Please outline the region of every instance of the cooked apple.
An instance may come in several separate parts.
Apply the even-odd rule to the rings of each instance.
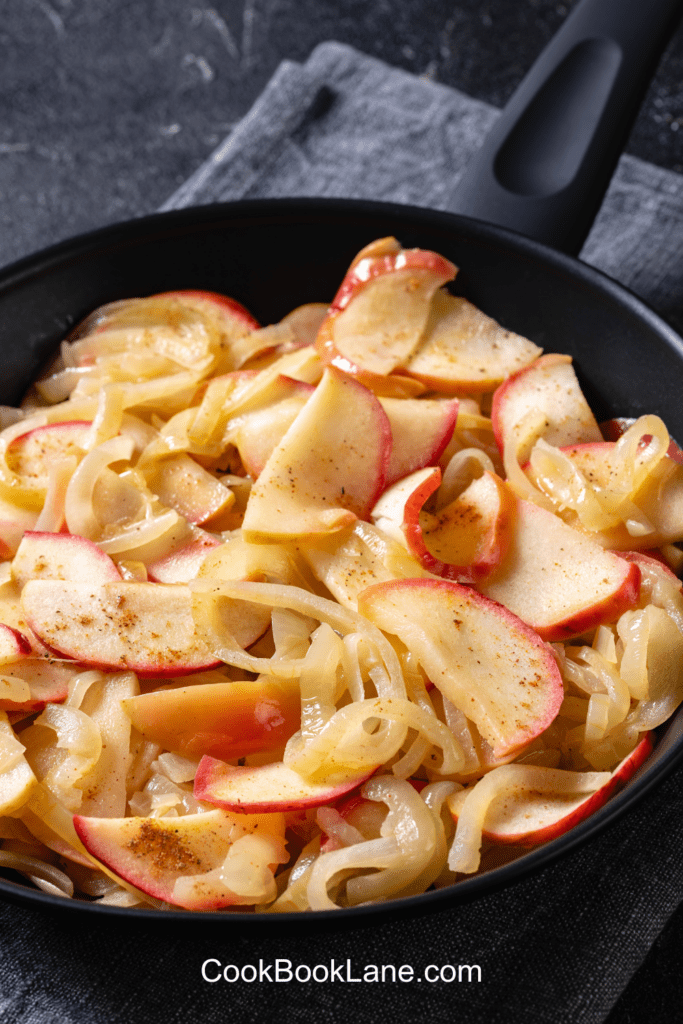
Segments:
[[[491,414],[492,427],[500,452],[504,455],[505,448],[515,429],[529,413],[537,412],[545,418],[542,435],[549,444],[560,446],[603,440],[600,430],[580,387],[569,356],[550,354],[541,357],[529,366],[512,375],[494,393]],[[528,453],[522,453],[522,459],[528,458]]]
[[[160,690],[125,699],[122,703],[135,728],[149,740],[158,743],[165,749],[191,757],[207,755],[224,760],[237,759],[256,752],[281,750],[289,738],[300,726],[300,696],[298,680],[279,680],[262,676],[255,680],[201,683],[185,687]]]
[[[428,319],[432,297],[437,289],[455,276],[456,268],[441,256],[425,250],[403,250],[399,248],[382,255],[359,255],[349,269],[320,329],[316,345],[324,362],[332,364],[368,383],[389,374],[404,365],[417,345]]]
[[[30,579],[48,579],[81,581],[86,580],[95,583],[115,582],[121,580],[121,575],[113,560],[94,543],[84,537],[61,533],[50,533],[30,531],[25,533],[12,563],[12,577],[20,588]]]
[[[300,580],[291,554],[285,546],[274,544],[251,544],[237,531],[206,556],[198,572],[198,577],[204,579],[258,581],[263,581],[292,584]]]
[[[38,427],[14,438],[7,447],[6,460],[11,471],[21,478],[21,485],[28,490],[44,491],[48,484],[50,464],[57,458],[75,455],[80,458],[83,454],[87,436],[92,425],[90,421],[62,421]]]
[[[39,515],[39,510],[31,508],[26,508],[4,500],[0,496],[0,559],[11,559],[15,555],[24,533],[34,529]]]
[[[22,604],[29,626],[49,648],[82,664],[110,670],[132,670],[141,675],[173,676],[215,666],[219,663],[198,635],[192,615],[191,593],[185,585],[128,582],[97,584],[50,580],[30,580],[22,591]],[[247,646],[260,636],[269,623],[269,611],[262,606],[226,601],[220,608],[226,619],[226,627],[241,645]]]
[[[640,573],[638,566],[601,547],[594,539],[570,527],[552,513],[522,499],[516,499],[516,512],[513,518],[508,553],[494,573],[477,586],[482,593],[504,605],[535,629],[543,639],[550,641],[567,639],[605,622],[614,621],[638,600]]]
[[[510,540],[515,503],[511,492],[496,475],[486,472],[472,482],[461,495],[435,514],[425,511],[423,505],[437,489],[441,480],[439,468],[422,470],[400,481],[385,492],[373,510],[372,517],[378,528],[398,539],[404,537],[409,550],[430,573],[463,583],[473,583],[490,575],[502,561]]]
[[[464,298],[453,296],[441,289],[435,293],[424,333],[417,347],[404,365],[407,372],[415,376],[433,390],[449,393],[478,392],[491,390],[512,374],[532,363],[543,351],[531,341],[504,328]]]
[[[74,816],[73,823],[79,838],[88,852],[122,879],[135,886],[139,890],[161,900],[193,910],[215,910],[244,901],[229,890],[213,872],[222,865],[230,849],[240,838],[254,834],[280,839],[285,828],[281,815],[236,815],[217,809],[201,813],[170,818],[103,818]],[[206,876],[201,885],[192,888],[184,897],[174,892],[178,878]]]
[[[277,762],[255,767],[234,767],[209,756],[202,758],[195,777],[194,794],[197,799],[233,812],[246,813],[262,813],[294,810],[325,805],[332,802],[363,783],[373,774],[377,767],[332,784],[309,782],[282,762]]]
[[[234,444],[238,451],[246,472],[255,480],[260,474],[273,451],[280,442],[314,390],[312,385],[283,376],[281,380],[281,386],[284,393],[277,401],[238,417],[234,425],[230,427],[225,438],[227,442]]]
[[[383,487],[391,449],[391,433],[388,420],[380,404],[371,391],[352,378],[331,367],[326,370],[323,379],[271,455],[250,494],[242,529],[245,540],[255,543],[332,533],[349,525],[357,518],[366,518]]]
[[[151,297],[158,299],[168,298],[175,299],[191,307],[208,311],[219,316],[227,333],[236,334],[244,330],[249,331],[258,329],[260,325],[250,312],[240,303],[234,299],[219,293],[203,290],[191,289],[189,290],[180,290],[158,294]]]
[[[0,666],[4,666],[11,663],[28,656],[31,652],[31,646],[27,638],[18,630],[6,625],[0,623]]]
[[[35,776],[24,756],[24,747],[16,737],[5,712],[0,710],[0,815],[10,815],[21,807],[27,800],[36,782]]]
[[[381,397],[380,403],[388,417],[392,435],[393,445],[385,482],[386,487],[423,467],[436,465],[452,437],[456,424],[458,412],[458,400],[439,400]]]
[[[231,507],[235,499],[233,492],[191,457],[184,453],[178,453],[154,462],[145,474],[147,484],[165,507],[174,509],[190,523],[198,526],[206,523]]]
[[[534,846],[557,838],[597,811],[619,789],[627,782],[648,757],[653,747],[651,735],[647,733],[636,747],[616,768],[609,779],[593,792],[558,792],[555,781],[558,770],[562,776],[579,779],[581,774],[553,769],[537,770],[532,788],[514,788],[493,799],[487,810],[482,835],[494,843]],[[464,789],[448,798],[448,806],[457,823],[461,807],[470,790]],[[543,787],[539,784],[541,774],[547,777]]]
[[[60,703],[67,699],[68,693],[68,685],[74,674],[74,667],[70,664],[61,663],[53,660],[39,659],[28,657],[17,661],[13,664],[4,664],[0,670],[0,708],[8,713],[14,722],[19,718],[42,711],[47,703]]]
[[[190,539],[165,555],[148,563],[147,568],[148,578],[154,582],[167,583],[184,583],[196,578],[204,561],[210,552],[221,545],[221,541],[212,534],[199,528],[194,528],[191,532]]]
[[[396,580],[371,586],[359,596],[359,610],[384,631],[397,636],[419,661],[428,677],[450,701],[474,722],[497,756],[502,756],[528,743],[555,719],[563,698],[562,680],[552,652],[533,630],[507,609],[469,588],[450,581],[431,579]]]

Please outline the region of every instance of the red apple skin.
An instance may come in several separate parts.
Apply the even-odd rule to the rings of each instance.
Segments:
[[[578,636],[590,629],[596,628],[602,621],[615,621],[623,612],[632,608],[637,604],[640,588],[641,573],[637,564],[632,563],[621,588],[616,594],[564,620],[546,628],[541,627],[537,629],[541,638],[549,642],[561,641]]]
[[[378,394],[386,396],[406,397],[423,393],[426,386],[404,373],[383,375],[367,370],[355,363],[337,349],[334,340],[334,323],[339,314],[344,311],[352,299],[373,280],[384,275],[407,269],[428,270],[441,277],[444,284],[455,277],[458,269],[449,261],[433,251],[419,249],[405,250],[395,247],[381,255],[371,255],[372,246],[361,251],[352,263],[329,309],[328,314],[321,326],[316,341],[316,347],[323,363],[334,365],[348,374],[356,377]]]
[[[18,565],[12,569],[12,573],[17,582],[22,583],[21,563],[22,557],[25,563],[25,570],[31,572],[28,578],[61,579],[87,579],[95,583],[115,582],[121,580],[121,574],[113,560],[92,541],[86,538],[73,534],[36,531],[26,531],[17,552]],[[77,559],[77,568],[73,567],[72,559]]]
[[[535,846],[559,837],[569,831],[604,805],[611,796],[623,787],[648,758],[653,748],[653,734],[647,732],[639,742],[634,750],[617,768],[608,782],[567,815],[545,827],[540,827],[529,832],[515,833],[492,832],[484,829],[483,834],[486,838],[498,844],[506,845]]]
[[[32,648],[30,643],[26,636],[18,630],[0,622],[0,654],[5,656],[0,664],[0,674],[2,674],[2,666],[8,662],[29,656],[32,652]]]
[[[25,680],[29,684],[31,697],[22,703],[9,700],[0,700],[0,710],[5,710],[13,721],[17,721],[29,715],[42,711],[48,703],[62,703],[68,697],[68,684],[73,676],[73,666],[41,659],[29,658],[17,664],[0,667],[0,674]]]
[[[194,795],[196,799],[235,813],[255,814],[291,811],[323,806],[332,803],[359,786],[373,775],[377,766],[362,774],[326,787],[317,785],[315,793],[306,794],[307,783],[301,778],[301,793],[278,796],[277,769],[286,769],[286,775],[292,771],[281,763],[252,767],[234,767],[212,757],[204,756],[200,762],[194,781]],[[222,785],[245,775],[254,780],[263,775],[265,792],[262,798],[242,801],[237,794],[228,798],[220,795]]]
[[[195,683],[189,686],[149,693],[125,699],[123,705],[135,728],[148,739],[171,751],[193,758],[209,755],[222,761],[234,760],[257,752],[276,751],[283,749],[287,741],[300,727],[300,692],[298,680],[277,680],[271,677],[226,683]]]
[[[458,398],[441,402],[443,415],[440,424],[428,435],[421,438],[422,444],[419,451],[413,451],[413,459],[408,463],[402,455],[405,450],[403,442],[401,426],[392,419],[392,407],[379,399],[389,419],[394,443],[385,481],[386,488],[398,480],[422,468],[437,465],[452,436],[456,426],[459,406]]]
[[[153,582],[166,583],[185,583],[195,578],[202,563],[209,551],[221,545],[221,541],[211,534],[197,527],[193,532],[192,538],[187,544],[152,562],[147,565],[148,578]]]
[[[650,566],[665,574],[667,578],[676,586],[679,591],[683,589],[683,583],[670,568],[656,548],[648,551],[623,551],[615,552],[618,556],[630,562],[646,567]]]
[[[157,299],[170,298],[176,298],[181,301],[188,300],[191,304],[195,301],[210,303],[217,306],[224,315],[231,319],[235,319],[249,330],[255,330],[260,328],[260,324],[244,306],[236,300],[217,292],[190,289],[166,292],[150,296]]]

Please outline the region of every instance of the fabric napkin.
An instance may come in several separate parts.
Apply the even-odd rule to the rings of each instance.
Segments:
[[[396,1022],[410,1019],[515,1024],[597,1024],[605,1019],[683,896],[683,772],[681,768],[636,808],[588,844],[517,884],[466,904],[415,918],[401,916],[376,924],[318,927],[308,919],[300,929],[236,929],[227,919],[180,928],[167,924],[100,921],[83,915],[54,915],[32,908],[0,906],[0,1013],[5,1024],[105,1024],[144,1021],[319,1021]],[[401,72],[335,42],[319,46],[304,65],[284,61],[254,107],[219,148],[165,204],[164,209],[242,198],[313,195],[375,198],[445,209],[456,179],[497,115],[492,107],[438,84]],[[683,326],[683,178],[625,155],[581,256],[632,288],[672,322]],[[353,982],[370,964],[412,967],[412,980]],[[344,965],[331,982],[301,980],[308,969],[331,966]],[[451,966],[478,965],[482,974],[461,972],[456,982]],[[208,959],[207,975],[216,978],[227,964],[226,980],[204,981],[200,969]],[[283,960],[281,981],[274,980],[275,959]]]

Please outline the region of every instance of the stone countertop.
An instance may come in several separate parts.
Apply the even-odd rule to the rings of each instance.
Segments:
[[[0,29],[3,57],[0,68],[0,266],[57,241],[99,226],[154,211],[207,156],[248,109],[282,59],[304,60],[318,42],[333,38],[420,75],[426,75],[501,107],[573,4],[554,0],[432,0],[427,5],[407,0],[220,0],[209,8],[197,0],[152,0],[138,5],[127,0],[3,0]],[[679,29],[660,65],[629,142],[629,151],[658,165],[683,172],[683,30]]]

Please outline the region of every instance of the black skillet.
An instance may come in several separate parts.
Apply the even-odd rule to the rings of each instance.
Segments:
[[[318,199],[244,202],[185,210],[136,220],[71,240],[14,265],[0,274],[0,349],[3,361],[0,402],[15,403],[69,329],[95,307],[111,300],[182,288],[198,288],[226,292],[243,302],[263,323],[274,322],[300,303],[331,299],[352,256],[370,240],[393,233],[406,246],[438,250],[461,268],[456,289],[506,326],[535,340],[547,350],[570,353],[598,419],[654,412],[662,416],[673,436],[683,440],[683,341],[635,296],[575,258],[596,212],[644,90],[679,11],[681,0],[581,0],[518,90],[455,194],[452,208],[481,219],[383,203]],[[683,710],[663,728],[654,755],[627,788],[596,814],[564,836],[502,868],[444,890],[385,905],[314,915],[320,923],[371,923],[398,912],[426,913],[507,885],[589,839],[657,785],[683,758]],[[52,897],[3,879],[0,891],[6,899],[127,919],[223,920],[181,911],[120,910]],[[268,916],[268,930],[279,920],[289,927],[302,923],[300,915]],[[261,927],[259,916],[230,913],[230,920]]]

